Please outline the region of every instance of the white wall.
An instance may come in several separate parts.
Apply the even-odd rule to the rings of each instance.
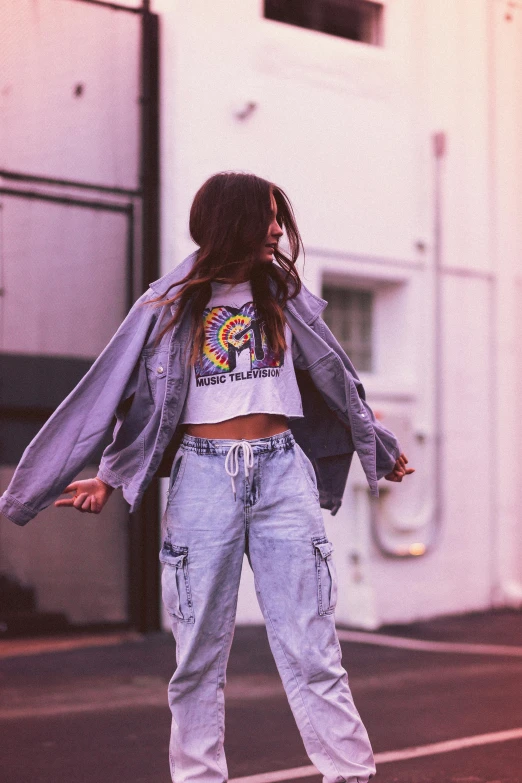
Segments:
[[[494,482],[493,517],[496,523],[493,529],[494,551],[494,601],[499,604],[510,603],[520,605],[522,598],[522,568],[521,485],[519,471],[521,451],[520,447],[522,382],[521,326],[520,315],[522,303],[522,201],[520,197],[520,184],[522,180],[522,149],[520,143],[520,130],[522,126],[522,108],[520,78],[522,66],[522,9],[518,7],[511,9],[512,22],[504,20],[505,5],[497,1],[493,6],[490,26],[494,33],[489,52],[491,67],[490,80],[493,96],[490,107],[491,155],[494,171],[489,188],[491,208],[490,219],[492,229],[491,264],[495,277],[495,316],[493,337],[495,349],[492,397],[495,401],[495,458],[491,467]]]
[[[341,589],[337,620],[369,627],[450,612],[462,612],[512,600],[522,575],[522,542],[516,513],[520,500],[516,473],[522,373],[518,344],[521,226],[517,187],[522,169],[516,134],[522,106],[519,85],[522,11],[515,9],[513,22],[504,20],[505,4],[491,0],[387,0],[384,48],[374,47],[263,20],[260,0],[223,0],[218,9],[204,0],[156,0],[153,7],[162,17],[162,257],[165,272],[193,248],[188,235],[188,211],[195,191],[208,176],[221,169],[247,169],[281,184],[293,200],[307,251],[305,282],[318,293],[324,275],[366,283],[377,291],[376,373],[362,375],[371,405],[397,433],[416,473],[402,485],[380,482],[386,490],[377,509],[382,535],[404,546],[429,540],[434,501],[435,407],[437,393],[443,400],[444,506],[441,538],[427,555],[408,560],[383,558],[370,539],[368,496],[358,463],[354,464],[342,509],[334,519],[325,514],[326,529],[334,542]],[[434,166],[432,133],[444,130],[449,146],[441,170],[442,204],[442,379],[435,378],[434,257]],[[245,572],[238,613],[239,622],[260,621],[250,573]],[[258,105],[243,122],[235,115],[250,100]]]

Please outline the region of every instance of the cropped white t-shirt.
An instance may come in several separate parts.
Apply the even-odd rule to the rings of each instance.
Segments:
[[[267,342],[263,326],[259,321],[253,302],[251,284],[247,282],[233,285],[212,283],[212,295],[204,312],[204,349],[191,371],[189,390],[180,421],[185,424],[214,423],[253,413],[282,414],[290,419],[303,417],[301,398],[292,361],[292,333],[287,325],[285,329],[287,350],[279,356],[272,351]]]

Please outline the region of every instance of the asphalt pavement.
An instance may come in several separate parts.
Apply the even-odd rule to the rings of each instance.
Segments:
[[[507,610],[437,620],[406,626],[382,628],[378,633],[352,637],[351,629],[339,629],[345,666],[357,706],[368,729],[377,759],[377,783],[522,783],[522,612]],[[175,666],[175,644],[170,634],[158,633],[142,637],[134,635],[0,642],[0,781],[10,783],[169,783],[168,744],[170,721],[166,688]],[[228,668],[225,746],[231,781],[248,777],[248,783],[277,783],[283,780],[320,782],[321,776],[311,767],[279,679],[263,626],[238,626],[236,630]]]

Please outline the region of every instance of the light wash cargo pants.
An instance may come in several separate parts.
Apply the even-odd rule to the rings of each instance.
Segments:
[[[163,522],[161,553],[163,601],[172,619],[177,665],[168,690],[172,718],[170,765],[173,783],[222,783],[229,778],[224,751],[224,695],[226,668],[234,630],[238,590],[245,551],[254,574],[257,596],[265,620],[270,646],[307,753],[323,777],[323,783],[365,783],[376,773],[369,738],[352,700],[334,622],[337,582],[331,544],[327,539],[312,465],[289,431],[274,436],[250,441],[214,440],[185,436],[173,462],[168,503]]]

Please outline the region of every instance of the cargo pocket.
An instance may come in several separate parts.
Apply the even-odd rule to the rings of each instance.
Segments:
[[[195,621],[189,575],[188,560],[188,547],[175,545],[168,540],[162,546],[159,558],[163,565],[162,578],[162,599],[169,614],[180,621],[191,623]]]
[[[333,545],[324,537],[312,538],[315,556],[315,562],[317,586],[318,606],[318,611],[319,615],[333,614],[337,601],[337,577],[335,565],[332,554],[333,552]]]

